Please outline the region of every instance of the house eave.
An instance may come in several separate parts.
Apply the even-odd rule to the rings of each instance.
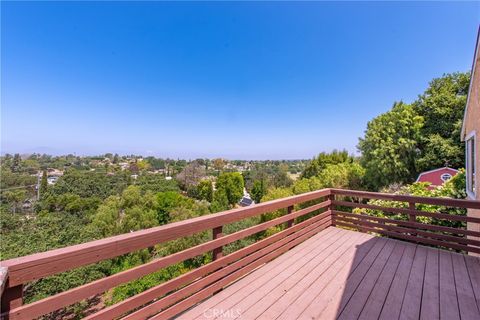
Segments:
[[[465,107],[462,125],[461,132],[460,140],[463,142],[465,140],[466,132],[465,124],[470,100],[471,93],[473,85],[473,81],[475,72],[477,57],[478,52],[480,51],[479,46],[480,48],[480,24],[478,30],[477,35],[477,39],[475,47],[475,51],[473,59],[472,67],[471,72],[471,76],[468,93],[467,98],[466,106]]]

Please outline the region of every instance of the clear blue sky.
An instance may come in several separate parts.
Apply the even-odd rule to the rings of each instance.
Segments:
[[[217,157],[248,159],[310,158],[319,152],[345,148],[352,152],[371,118],[389,109],[395,100],[412,101],[424,90],[431,79],[444,73],[470,70],[480,15],[480,2],[442,3],[253,3],[131,3],[127,2],[79,3],[1,3],[1,134],[2,152],[33,152],[95,154],[113,152],[186,158]]]

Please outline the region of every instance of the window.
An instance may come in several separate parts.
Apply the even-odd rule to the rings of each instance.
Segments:
[[[475,198],[476,193],[475,176],[476,172],[475,163],[475,132],[471,133],[466,140],[466,181],[467,193],[470,197]]]
[[[441,180],[445,182],[446,181],[452,178],[452,175],[448,173],[445,173],[441,175]]]

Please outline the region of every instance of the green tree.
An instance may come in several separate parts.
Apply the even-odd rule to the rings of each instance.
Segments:
[[[70,169],[65,172],[63,176],[59,178],[55,185],[49,189],[49,193],[56,195],[67,193],[71,193],[79,195],[81,197],[97,197],[104,199],[111,195],[119,194],[129,185],[130,175],[126,172],[120,173],[113,175],[107,175],[104,173],[100,173],[88,171],[81,171],[73,169]]]
[[[423,117],[416,112],[412,105],[401,103],[395,103],[391,110],[375,118],[368,123],[364,138],[361,138],[357,147],[362,153],[361,163],[366,169],[365,177],[368,187],[375,189],[397,182],[403,183],[413,181],[418,171],[416,167],[416,161],[419,152],[418,147],[421,131],[424,121]]]
[[[456,168],[464,167],[464,145],[459,139],[468,92],[470,79],[470,73],[452,73],[432,80],[423,94],[413,103],[414,107],[418,114],[424,118],[424,123],[421,129],[421,136],[419,143],[420,154],[417,160],[417,165],[419,172],[447,165]]]
[[[254,203],[260,203],[263,196],[265,195],[266,191],[266,186],[264,180],[255,180],[251,192],[252,199],[256,202]]]
[[[235,172],[226,172],[220,174],[217,179],[216,184],[216,189],[222,191],[226,194],[228,201],[229,205],[234,205],[238,203],[243,196],[244,184],[243,176],[239,173]]]
[[[362,153],[362,164],[366,169],[366,178],[369,188],[378,189],[393,183],[412,183],[419,172],[445,166],[449,166],[458,168],[464,166],[464,147],[459,138],[468,91],[470,78],[470,73],[452,73],[432,80],[424,93],[410,105],[396,102],[391,110],[375,118],[368,123],[364,138],[359,141],[358,148]]]
[[[226,192],[222,189],[215,191],[212,202],[210,208],[211,212],[216,213],[214,212],[219,212],[224,211],[229,209],[229,203],[228,198]]]
[[[138,176],[136,180],[135,184],[141,188],[143,192],[150,191],[155,193],[159,192],[174,191],[178,191],[180,190],[176,181],[172,179],[167,181],[163,175],[157,174],[143,173]]]
[[[159,224],[157,219],[158,203],[153,194],[149,192],[142,194],[140,188],[136,186],[130,186],[122,192],[121,196],[111,196],[105,200],[103,204],[99,206],[98,210],[92,219],[93,226],[105,237],[152,227]]]
[[[327,165],[325,169],[318,175],[318,179],[320,180],[323,185],[322,188],[339,188],[358,189],[362,189],[365,172],[365,169],[357,162],[348,163],[344,161],[343,163]]]
[[[20,154],[16,153],[13,158],[11,167],[11,171],[14,172],[18,171],[20,169],[21,163],[21,158]]]
[[[203,180],[198,183],[197,187],[197,197],[201,200],[205,200],[209,202],[213,202],[213,185],[211,181],[209,180]]]
[[[27,194],[26,190],[22,189],[18,189],[16,190],[11,190],[5,191],[0,194],[1,195],[0,199],[2,203],[4,203],[9,204],[11,209],[13,213],[15,213],[21,209],[21,206],[23,202],[27,199]]]
[[[312,159],[308,165],[305,168],[301,174],[300,178],[309,178],[318,175],[327,165],[332,164],[336,164],[346,162],[353,162],[353,157],[349,155],[346,150],[339,151],[334,149],[333,151],[329,153],[323,152],[319,154],[316,158]]]

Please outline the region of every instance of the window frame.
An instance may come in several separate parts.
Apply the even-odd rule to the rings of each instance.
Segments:
[[[476,160],[477,142],[476,136],[476,132],[472,130],[465,138],[465,164],[466,168],[465,172],[466,176],[466,192],[469,197],[476,200],[477,189],[478,191],[478,186],[476,183],[476,175],[479,168],[475,168]],[[469,146],[469,141],[473,139],[473,151]]]
[[[443,173],[440,178],[441,178],[442,181],[445,182],[449,180],[453,177],[452,174],[448,173]],[[448,176],[448,178],[444,179],[444,176]]]

